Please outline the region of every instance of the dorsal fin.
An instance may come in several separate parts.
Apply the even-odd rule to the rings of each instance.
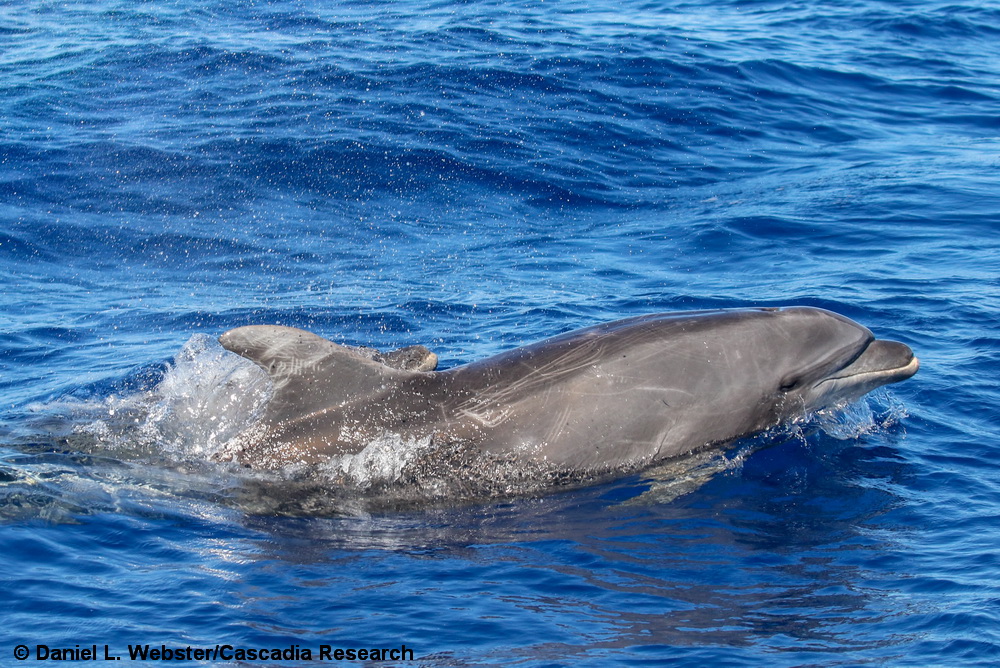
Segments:
[[[355,349],[337,344],[309,332],[291,327],[262,325],[242,327],[227,331],[218,339],[223,347],[252,361],[266,371],[272,380],[274,392],[263,419],[273,424],[296,419],[318,411],[375,395],[413,373],[391,368],[360,353]]]

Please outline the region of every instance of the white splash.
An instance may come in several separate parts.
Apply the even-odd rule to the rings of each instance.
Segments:
[[[271,393],[271,384],[265,372],[251,362],[222,348],[215,339],[197,333],[182,347],[156,387],[129,395],[108,397],[97,405],[75,407],[77,415],[88,412],[93,419],[84,421],[75,428],[77,433],[90,435],[117,449],[157,452],[184,459],[206,459],[222,452],[229,441],[253,424],[263,412]]]
[[[405,467],[419,457],[431,444],[431,437],[409,441],[396,434],[386,433],[370,442],[364,449],[357,453],[332,457],[320,467],[321,473],[335,479],[344,479],[360,487],[369,487],[376,484],[397,482]]]
[[[255,422],[262,413],[271,393],[271,384],[265,372],[251,362],[222,348],[215,339],[204,335],[195,335],[184,346],[155,390],[158,399],[151,408],[147,419],[160,433],[162,446],[177,453],[206,457],[217,454],[227,442]]]
[[[851,440],[867,435],[880,433],[898,423],[908,415],[904,405],[890,394],[883,387],[850,404],[822,410],[815,414],[814,422],[826,435],[839,440]]]

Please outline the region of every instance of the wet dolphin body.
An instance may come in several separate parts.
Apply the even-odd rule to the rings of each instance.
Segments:
[[[384,358],[374,351],[342,346],[300,329],[275,326],[249,326],[230,330],[220,337],[221,345],[263,367],[273,382],[273,393],[260,424],[241,438],[237,459],[253,468],[276,468],[295,463],[317,464],[331,456],[358,453],[380,435],[470,443],[484,453],[503,455],[564,471],[593,472],[635,467],[739,438],[838,402],[850,401],[877,387],[908,378],[917,372],[918,362],[906,344],[878,339],[866,328],[842,316],[816,308],[792,307],[700,311],[647,315],[585,328],[445,371],[431,371],[436,359],[418,346]],[[393,355],[409,361],[396,364]]]

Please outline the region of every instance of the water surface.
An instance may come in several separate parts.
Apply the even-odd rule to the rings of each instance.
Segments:
[[[998,141],[1000,11],[990,3],[900,2],[401,2],[99,2],[74,5],[39,1],[4,4],[0,11],[0,566],[8,599],[0,655],[8,663],[16,645],[105,645],[127,658],[126,645],[274,647],[413,647],[418,665],[920,665],[994,665],[1000,658],[998,411],[1000,292]],[[209,461],[208,453],[251,420],[260,398],[251,392],[228,404],[211,390],[240,371],[212,345],[227,328],[263,322],[303,327],[341,343],[389,348],[425,343],[448,367],[596,322],[661,311],[786,303],[828,307],[914,348],[923,363],[919,375],[848,410],[784,434],[742,442],[722,457],[553,493],[392,508],[273,482]]]

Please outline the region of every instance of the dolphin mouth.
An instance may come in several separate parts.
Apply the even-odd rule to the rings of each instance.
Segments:
[[[886,340],[872,340],[851,362],[819,381],[815,387],[824,391],[830,390],[834,393],[846,395],[850,398],[856,398],[867,392],[880,386],[903,381],[913,376],[919,370],[919,361],[907,344]]]

